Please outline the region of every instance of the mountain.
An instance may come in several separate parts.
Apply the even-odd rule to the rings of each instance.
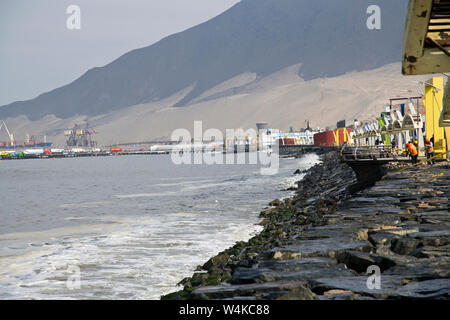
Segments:
[[[172,35],[150,46],[130,51],[104,67],[93,68],[72,83],[43,94],[32,100],[15,102],[0,108],[0,118],[15,117],[23,114],[33,121],[52,114],[59,118],[67,118],[77,115],[96,116],[138,104],[160,101],[184,90],[185,94],[174,102],[175,106],[183,107],[198,101],[205,92],[230,79],[243,74],[254,74],[255,81],[292,65],[301,64],[298,75],[305,80],[338,76],[347,72],[368,70],[401,60],[402,35],[408,0],[243,0],[224,13],[204,23],[180,33]],[[381,30],[369,30],[366,25],[368,7],[375,4],[381,8]]]
[[[37,136],[42,140],[44,135],[57,146],[65,146],[64,129],[71,128],[73,124],[88,121],[90,126],[100,133],[93,138],[101,145],[111,145],[121,143],[132,143],[146,141],[169,141],[174,130],[183,128],[192,133],[194,121],[201,120],[203,129],[215,128],[226,134],[226,129],[241,128],[245,130],[255,128],[256,122],[268,122],[271,128],[286,131],[292,126],[296,130],[305,126],[307,119],[314,128],[335,127],[337,120],[346,120],[349,125],[356,119],[363,120],[372,119],[384,110],[390,98],[409,95],[413,92],[423,92],[423,81],[428,80],[429,75],[405,77],[401,73],[401,62],[366,71],[352,72],[335,77],[321,78],[305,81],[298,76],[300,66],[297,64],[260,79],[255,79],[256,74],[244,74],[227,81],[210,90],[200,97],[209,97],[202,102],[194,103],[186,107],[176,107],[172,106],[189,90],[182,91],[164,100],[132,106],[95,116],[75,116],[63,119],[50,115],[31,122],[25,115],[8,119],[7,123],[17,140],[23,139],[27,133]],[[0,132],[0,141],[8,139],[5,132]]]

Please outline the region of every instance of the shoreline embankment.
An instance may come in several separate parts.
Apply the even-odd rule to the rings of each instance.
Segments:
[[[182,280],[179,284],[183,289],[161,297],[161,299],[229,299],[237,300],[278,299],[320,300],[415,299],[448,299],[450,295],[450,216],[448,200],[450,196],[450,172],[448,162],[441,162],[431,166],[426,164],[397,172],[405,164],[395,163],[387,165],[389,175],[358,191],[350,191],[357,181],[353,170],[341,161],[337,151],[319,152],[322,162],[310,169],[302,180],[298,181],[294,196],[282,201],[274,199],[260,215],[264,230],[246,242],[239,242],[210,259],[203,266],[198,266],[193,276]]]

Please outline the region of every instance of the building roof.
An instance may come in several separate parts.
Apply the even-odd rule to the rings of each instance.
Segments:
[[[450,72],[450,0],[410,0],[408,8],[404,35],[402,69],[403,75],[413,75]],[[445,90],[443,108],[440,117],[440,126],[450,126],[450,96],[448,82]]]

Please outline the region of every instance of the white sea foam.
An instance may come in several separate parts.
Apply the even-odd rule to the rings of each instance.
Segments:
[[[174,220],[164,227],[173,231],[168,239],[158,230],[162,224],[144,228],[130,225],[123,229],[115,231],[104,237],[91,236],[68,238],[65,244],[60,244],[44,250],[35,251],[21,256],[0,259],[1,278],[0,285],[8,292],[22,297],[25,292],[29,297],[44,299],[49,297],[86,299],[91,298],[93,293],[101,293],[103,298],[120,298],[120,293],[131,293],[127,298],[136,299],[158,299],[160,295],[175,289],[174,285],[184,277],[189,276],[198,264],[237,241],[247,239],[261,228],[256,226],[251,227],[233,224],[223,229],[224,233],[215,235],[214,241],[210,241],[211,234],[205,233],[186,234],[187,229],[194,227],[194,222],[181,227],[180,221]],[[66,283],[69,275],[67,271],[70,265],[78,266],[81,271],[81,289],[73,291],[66,288]],[[114,291],[106,290],[112,283],[114,284]],[[175,217],[193,217],[194,215],[178,215]],[[18,279],[15,286],[7,285]]]

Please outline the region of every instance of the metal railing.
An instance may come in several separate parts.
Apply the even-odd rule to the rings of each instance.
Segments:
[[[397,154],[391,145],[379,145],[377,146],[343,146],[340,152],[343,161],[353,161],[364,160],[383,161],[394,160],[397,158]]]

